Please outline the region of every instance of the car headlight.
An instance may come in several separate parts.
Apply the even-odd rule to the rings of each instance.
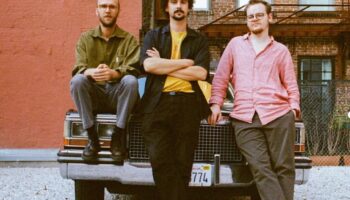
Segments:
[[[108,124],[110,123],[105,123],[103,124],[98,124],[98,129],[99,137],[104,138],[110,138],[115,131],[116,129],[116,125],[113,123]]]
[[[71,125],[71,131],[70,131],[73,137],[87,137],[87,133],[86,132],[83,128],[83,126],[81,122],[72,122]]]

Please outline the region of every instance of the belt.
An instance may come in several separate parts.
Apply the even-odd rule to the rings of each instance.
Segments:
[[[190,96],[191,94],[191,96],[195,94],[194,92],[192,93],[180,92],[172,91],[170,92],[164,92],[161,94],[168,96]]]

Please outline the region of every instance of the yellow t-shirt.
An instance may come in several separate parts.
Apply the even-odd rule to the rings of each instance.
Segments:
[[[163,92],[169,92],[173,91],[182,92],[188,92],[186,93],[195,92],[192,90],[192,86],[189,81],[188,81],[170,76],[167,76],[166,80],[164,85]],[[177,32],[171,31],[172,41],[172,46],[171,59],[180,59],[181,57],[181,44],[187,34],[186,32]]]
[[[197,81],[200,88],[202,92],[205,97],[207,102],[209,103],[209,102],[211,95],[211,84],[206,81],[199,81],[201,80]]]

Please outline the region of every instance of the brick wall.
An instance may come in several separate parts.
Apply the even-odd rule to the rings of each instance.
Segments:
[[[74,49],[78,38],[82,31],[94,27],[99,23],[95,14],[96,1],[74,0],[65,1],[59,0],[42,1],[36,0],[17,1],[9,0],[3,0],[0,9],[0,84],[1,88],[0,93],[0,148],[48,148],[58,147],[62,144],[63,132],[63,120],[67,110],[74,107],[69,94],[69,81],[71,77],[71,70],[74,63]],[[118,24],[138,37],[138,33],[141,26],[141,0],[130,0],[121,2],[121,11]]]
[[[189,25],[194,28],[197,28],[206,24],[238,8],[237,0],[211,0],[211,11],[195,11],[191,12],[189,19]],[[326,23],[324,22],[330,23],[339,22],[339,19],[335,16],[341,14],[338,12],[337,13],[329,14],[327,19],[320,17],[325,14],[313,13],[308,13],[308,16],[305,15],[302,21],[292,20],[287,20],[283,23]],[[292,11],[294,12],[299,10],[302,8],[299,6],[272,6],[273,11]],[[273,4],[298,4],[300,0],[275,0]],[[348,11],[349,7],[334,6],[334,9],[338,11],[344,11]],[[278,13],[279,18],[287,17],[287,16],[291,15],[291,12],[287,13]],[[343,5],[347,1],[341,0],[336,0],[334,5]],[[335,18],[328,17],[333,15]],[[276,13],[273,15],[276,16]]]
[[[188,23],[189,21],[189,26],[196,29],[197,28],[206,24],[222,16],[236,8],[236,0],[211,0],[211,10],[209,11],[192,11],[189,18]]]
[[[344,46],[345,46],[344,51],[345,56],[344,60],[346,68],[345,73],[346,73],[344,79],[346,80],[350,80],[350,35],[348,35],[346,39],[345,37],[345,41]]]
[[[340,59],[338,56],[339,51],[337,38],[294,38],[296,39],[282,40],[281,42],[288,46],[293,58],[293,61],[297,72],[298,58],[298,57],[303,56],[328,56],[334,58],[334,62],[335,66],[334,65],[335,73],[335,79],[339,79],[338,80],[342,78],[342,67]]]
[[[348,112],[350,112],[350,80],[346,80],[348,81],[341,81],[337,82],[336,89],[336,98],[335,107],[336,107],[335,111],[335,115],[337,116],[341,116],[346,117]]]

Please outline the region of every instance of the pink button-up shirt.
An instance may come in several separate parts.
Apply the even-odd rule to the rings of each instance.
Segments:
[[[239,120],[251,123],[254,114],[256,111],[263,125],[268,123],[285,114],[294,108],[299,116],[300,110],[299,102],[300,96],[295,75],[294,67],[291,56],[287,47],[276,41],[271,37],[271,41],[264,50],[257,55],[249,38],[249,34],[246,35],[233,38],[229,43],[224,52],[220,60],[212,85],[212,95],[209,103],[222,106],[226,93],[228,83],[230,80],[234,88],[234,106],[230,116]]]

